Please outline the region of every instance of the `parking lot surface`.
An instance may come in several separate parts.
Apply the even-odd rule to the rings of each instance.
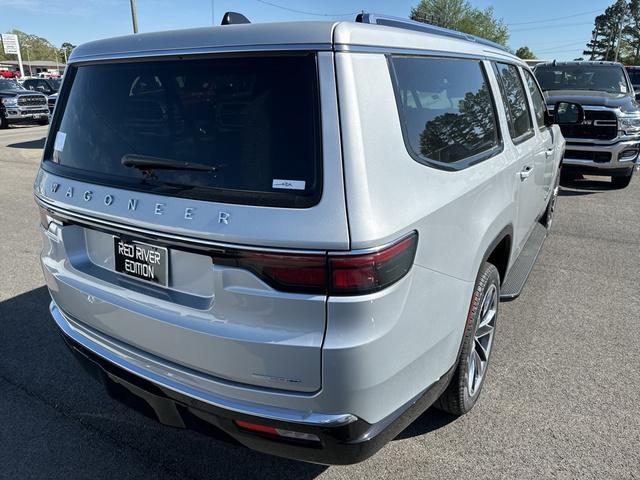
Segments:
[[[611,190],[608,180],[590,176],[563,186],[552,231],[520,299],[502,304],[492,365],[480,401],[469,415],[456,419],[431,409],[369,461],[349,467],[329,467],[306,464],[263,455],[217,438],[163,426],[108,398],[100,385],[80,370],[58,335],[48,313],[48,296],[37,259],[39,251],[38,216],[31,192],[47,127],[27,127],[0,130],[0,478],[182,479],[287,478],[303,479],[408,478],[417,479],[640,478],[640,183],[640,175],[624,190]]]

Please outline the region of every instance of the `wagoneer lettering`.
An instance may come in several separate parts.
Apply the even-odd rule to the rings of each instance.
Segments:
[[[560,102],[548,113],[540,87],[525,63],[492,42],[403,20],[360,13],[356,22],[311,22],[251,25],[240,14],[227,14],[224,22],[243,24],[106,39],[78,46],[70,57],[35,187],[41,218],[43,272],[52,297],[50,311],[72,353],[130,405],[148,405],[162,423],[182,427],[202,423],[221,429],[248,447],[267,453],[318,463],[351,463],[366,460],[432,405],[457,416],[469,412],[477,402],[489,370],[501,300],[518,297],[552,223],[565,144],[558,122],[575,127],[586,119],[578,103]],[[64,149],[54,150],[57,132],[66,132]]]

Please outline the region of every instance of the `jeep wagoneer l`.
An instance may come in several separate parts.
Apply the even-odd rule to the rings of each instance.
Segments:
[[[43,238],[42,267],[52,297],[50,311],[70,349],[104,381],[112,395],[137,397],[136,405],[169,426],[190,427],[200,422],[218,427],[252,449],[318,463],[353,463],[371,456],[432,404],[459,416],[469,411],[477,400],[487,374],[501,298],[513,298],[519,294],[550,226],[558,190],[559,169],[565,143],[555,119],[581,122],[581,106],[559,103],[550,117],[537,81],[524,63],[498,46],[469,36],[403,20],[364,14],[354,22],[243,24],[112,38],[78,46],[71,55],[35,187]]]

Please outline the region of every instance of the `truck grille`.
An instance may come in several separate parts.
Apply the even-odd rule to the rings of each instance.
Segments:
[[[47,98],[42,95],[22,95],[18,97],[17,102],[19,106],[47,106]]]
[[[617,118],[615,112],[611,111],[591,110],[585,110],[585,123],[578,125],[562,125],[561,130],[565,138],[573,138],[603,140],[610,140],[616,138],[618,131]]]

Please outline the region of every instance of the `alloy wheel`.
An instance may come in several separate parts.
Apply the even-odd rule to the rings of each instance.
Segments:
[[[470,350],[467,365],[467,387],[469,396],[473,397],[478,391],[482,383],[487,368],[492,345],[496,321],[498,305],[498,292],[496,284],[491,284],[488,288],[483,298],[480,310],[480,317],[474,333],[473,346]]]

